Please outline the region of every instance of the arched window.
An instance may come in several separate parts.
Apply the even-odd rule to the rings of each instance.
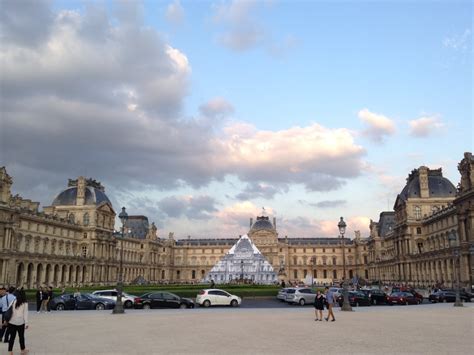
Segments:
[[[68,217],[69,222],[74,223],[75,221],[75,217],[73,213],[70,213]]]
[[[332,258],[332,263],[333,265],[337,265],[337,258],[335,257]]]
[[[87,213],[85,213],[83,217],[83,225],[88,226],[90,221],[89,218],[89,214]]]
[[[81,251],[82,249],[82,255],[83,257],[87,257],[87,246],[83,245],[85,246],[82,246]]]

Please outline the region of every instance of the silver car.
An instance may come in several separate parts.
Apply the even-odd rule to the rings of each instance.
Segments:
[[[110,299],[116,301],[117,299],[117,290],[100,290],[98,291],[94,291],[92,294],[98,297],[100,297]],[[133,307],[136,296],[130,295],[126,293],[122,292],[122,301],[125,308],[131,308]]]
[[[290,303],[291,304],[300,304],[298,305],[303,306],[306,304],[313,304],[316,296],[316,293],[310,288],[289,288],[286,293],[286,302]]]
[[[283,288],[281,289],[280,289],[277,295],[277,299],[281,301],[285,301],[286,299],[286,295],[288,288]]]

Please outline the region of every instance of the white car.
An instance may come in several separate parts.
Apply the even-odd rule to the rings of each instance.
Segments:
[[[110,299],[116,301],[117,301],[117,290],[100,290],[99,291],[95,291],[91,294],[98,296],[99,297]],[[122,292],[122,301],[125,308],[131,308],[133,307],[136,296],[130,295],[126,293]]]
[[[196,297],[196,301],[195,303],[201,306],[207,307],[211,306],[224,305],[235,307],[239,306],[243,300],[239,297],[231,294],[223,290],[217,289],[202,289]]]

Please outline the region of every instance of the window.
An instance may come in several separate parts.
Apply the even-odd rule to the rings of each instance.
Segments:
[[[176,275],[176,277],[179,281],[180,277],[180,270],[177,270]]]
[[[298,276],[297,271],[298,270],[294,270],[294,277],[296,280]]]
[[[192,279],[195,279],[196,277],[196,271],[194,270],[192,270]]]
[[[333,257],[332,259],[332,263],[333,265],[337,265],[337,261],[336,257]]]
[[[83,217],[83,225],[88,226],[90,221],[90,218],[88,213],[85,213]]]
[[[69,220],[69,222],[74,223],[75,221],[75,217],[73,213],[70,213],[68,218]]]
[[[368,262],[367,255],[364,255],[364,264],[367,264]]]
[[[323,278],[326,279],[327,277],[327,270],[323,270]]]
[[[419,206],[414,206],[414,213],[415,219],[421,219],[421,207]]]
[[[82,255],[83,257],[87,257],[87,246],[82,246]]]
[[[336,279],[337,279],[337,271],[335,270],[333,270],[333,278]]]
[[[325,248],[324,249],[323,247],[322,252],[325,253]]]
[[[353,276],[353,270],[349,270],[349,278],[351,278],[352,280]]]
[[[87,233],[84,233],[83,236],[84,239],[87,239]]]
[[[305,268],[304,273],[304,277],[308,276],[307,275],[307,271]]]
[[[282,248],[280,248],[280,252],[282,252]]]
[[[422,232],[421,227],[417,227],[416,229],[416,233],[418,234],[422,234]]]
[[[164,279],[165,277],[165,272],[163,269],[161,272],[161,279]]]
[[[335,248],[333,248],[332,250],[333,254],[335,252]]]

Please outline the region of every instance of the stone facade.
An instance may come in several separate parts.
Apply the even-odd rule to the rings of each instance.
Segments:
[[[22,285],[31,288],[41,284],[60,286],[93,285],[112,285],[116,283],[122,243],[124,251],[123,267],[125,283],[132,283],[140,277],[151,283],[184,282],[200,282],[239,239],[195,239],[190,237],[176,240],[172,232],[167,238],[158,238],[155,225],[148,226],[148,218],[136,215],[123,233],[114,232],[116,213],[105,193],[104,187],[97,181],[80,177],[76,180],[69,180],[68,187],[57,196],[51,205],[39,210],[39,203],[11,194],[12,179],[3,166],[0,171],[0,284]],[[278,236],[275,219],[271,223],[268,217],[262,215],[250,223],[249,236],[278,274],[280,280],[303,281],[311,275],[315,282],[328,283],[343,279],[341,238],[282,238]],[[345,238],[347,276],[369,277],[366,263],[368,254],[366,241],[358,233],[354,239]],[[147,233],[143,233],[144,225],[149,227]]]
[[[453,256],[455,249],[460,248],[460,260],[459,264],[461,285],[470,289],[473,282],[473,250],[474,238],[473,234],[474,218],[474,161],[471,153],[466,153],[458,168],[462,178],[457,189],[442,174],[441,169],[433,170],[423,167],[415,170],[409,175],[406,186],[397,197],[393,212],[382,212],[378,222],[371,221],[369,243],[369,279],[386,282],[405,283],[423,286],[437,284],[452,285],[455,279],[456,260]],[[457,244],[450,245],[448,237],[454,232],[457,237]]]

